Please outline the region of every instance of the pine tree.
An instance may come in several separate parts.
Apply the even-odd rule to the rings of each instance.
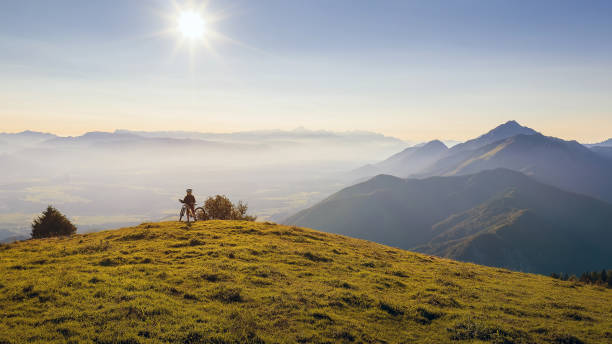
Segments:
[[[608,277],[607,273],[605,269],[604,268],[601,272],[600,277],[603,282],[607,282],[608,278]]]
[[[61,236],[68,236],[76,233],[77,228],[60,212],[52,206],[50,204],[47,209],[43,211],[42,215],[35,219],[32,224],[32,238],[41,238]]]

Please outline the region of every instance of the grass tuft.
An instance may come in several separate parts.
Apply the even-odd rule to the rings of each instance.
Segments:
[[[218,287],[212,295],[212,298],[219,301],[227,303],[240,302],[245,301],[241,293],[241,289],[240,288]]]
[[[307,252],[302,253],[303,256],[309,260],[316,262],[331,262],[332,260],[333,259],[329,258],[319,255],[313,253],[309,251]]]
[[[405,314],[404,313],[403,307],[397,304],[392,303],[388,301],[380,301],[379,306],[380,309],[384,311],[393,316],[397,316]]]

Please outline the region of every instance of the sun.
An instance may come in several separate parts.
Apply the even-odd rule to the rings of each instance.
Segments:
[[[192,40],[196,40],[203,39],[206,32],[206,24],[202,16],[198,13],[192,10],[185,10],[180,12],[178,17],[177,26],[178,31],[182,34],[184,38]]]
[[[216,29],[218,23],[231,15],[227,10],[211,12],[207,6],[209,0],[184,0],[180,3],[176,0],[170,0],[171,7],[166,7],[164,10],[159,12],[159,16],[164,19],[167,26],[164,30],[157,33],[160,35],[171,37],[175,40],[175,45],[172,53],[173,57],[181,51],[187,51],[190,57],[190,65],[195,63],[198,54],[202,51],[211,56],[219,57],[214,48],[215,43],[221,43],[242,44],[237,41],[230,38],[220,33]]]

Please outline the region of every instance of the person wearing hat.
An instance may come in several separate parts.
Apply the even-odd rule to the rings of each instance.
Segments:
[[[195,212],[195,208],[196,200],[192,193],[192,189],[187,189],[186,192],[187,193],[183,200],[178,200],[180,201],[188,206],[188,212],[187,217],[189,220],[189,213],[190,211],[192,217],[196,220]]]

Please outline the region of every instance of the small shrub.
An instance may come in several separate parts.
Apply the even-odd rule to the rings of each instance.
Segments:
[[[217,195],[213,197],[209,197],[205,202],[204,207],[207,219],[232,220],[236,220],[255,221],[257,217],[253,216],[247,215],[248,205],[242,201],[240,201],[236,204],[232,203],[226,195]]]
[[[49,205],[45,211],[37,218],[33,221],[31,234],[32,238],[42,238],[62,236],[69,236],[76,233],[77,229],[65,216],[56,209],[50,205]]]
[[[253,216],[247,215],[248,205],[242,201],[238,201],[238,203],[234,205],[233,205],[232,209],[231,214],[232,219],[237,220],[255,221],[257,217]]]

